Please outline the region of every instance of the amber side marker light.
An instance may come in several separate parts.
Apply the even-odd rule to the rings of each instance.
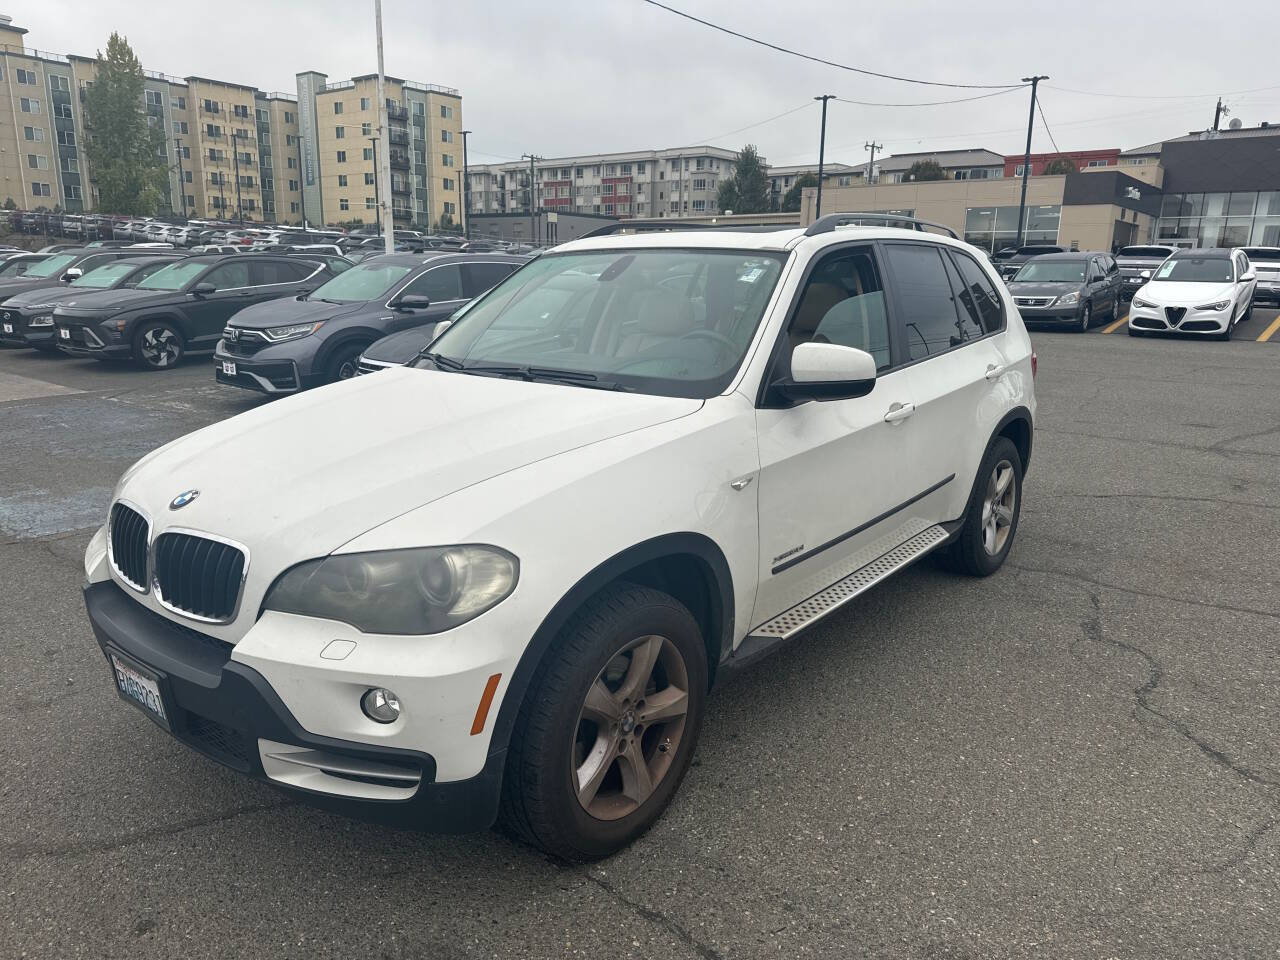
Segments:
[[[469,735],[474,736],[482,733],[485,727],[488,713],[502,675],[498,673],[489,677],[479,702],[471,730]]]

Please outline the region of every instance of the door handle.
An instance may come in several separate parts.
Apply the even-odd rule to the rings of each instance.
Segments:
[[[914,403],[902,403],[894,402],[884,416],[884,421],[888,423],[894,423],[902,421],[913,415],[915,411],[915,407]]]
[[[986,367],[985,376],[986,380],[990,381],[994,381],[998,379],[1005,373],[1007,368],[1003,365],[990,364]]]

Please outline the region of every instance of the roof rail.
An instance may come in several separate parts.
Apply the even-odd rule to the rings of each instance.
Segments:
[[[664,219],[651,220],[624,220],[602,226],[582,235],[577,239],[584,239],[590,237],[605,236],[629,232],[639,233],[676,231],[681,230],[693,230],[716,229],[715,225],[689,223],[673,219]]]
[[[944,232],[952,238],[959,240],[959,236],[951,228],[939,223],[901,215],[871,212],[846,212],[826,215],[814,221],[805,231],[805,236],[814,236],[833,231],[842,226],[860,225],[866,221],[891,226],[901,224],[910,224],[914,230],[923,231],[927,228],[934,228]]]

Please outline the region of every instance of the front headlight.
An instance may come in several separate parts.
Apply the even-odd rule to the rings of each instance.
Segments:
[[[1142,308],[1155,308],[1156,304],[1145,301],[1135,296],[1132,300],[1132,306]]]
[[[281,575],[266,595],[264,609],[341,621],[368,633],[397,634],[432,634],[451,629],[480,615],[510,595],[518,580],[518,559],[493,546],[461,545],[457,546],[403,549],[331,556],[298,564]]]
[[[1231,300],[1228,299],[1209,304],[1201,305],[1194,308],[1197,310],[1202,310],[1221,311],[1226,309],[1231,305]]]
[[[323,321],[311,323],[290,325],[264,329],[265,336],[273,342],[277,342],[299,338],[312,334],[323,325]]]
[[[27,325],[31,328],[42,327],[49,327],[53,326],[53,319],[52,314],[45,314],[32,317]]]
[[[1073,292],[1059,296],[1055,302],[1058,306],[1064,306],[1076,304],[1079,300],[1079,292]]]

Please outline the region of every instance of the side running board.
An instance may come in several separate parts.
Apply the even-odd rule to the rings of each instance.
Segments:
[[[943,526],[937,525],[928,528],[874,560],[857,569],[828,587],[752,630],[734,655],[750,656],[761,646],[772,646],[773,642],[786,640],[834,611],[894,573],[928,553],[946,541],[950,534]]]

